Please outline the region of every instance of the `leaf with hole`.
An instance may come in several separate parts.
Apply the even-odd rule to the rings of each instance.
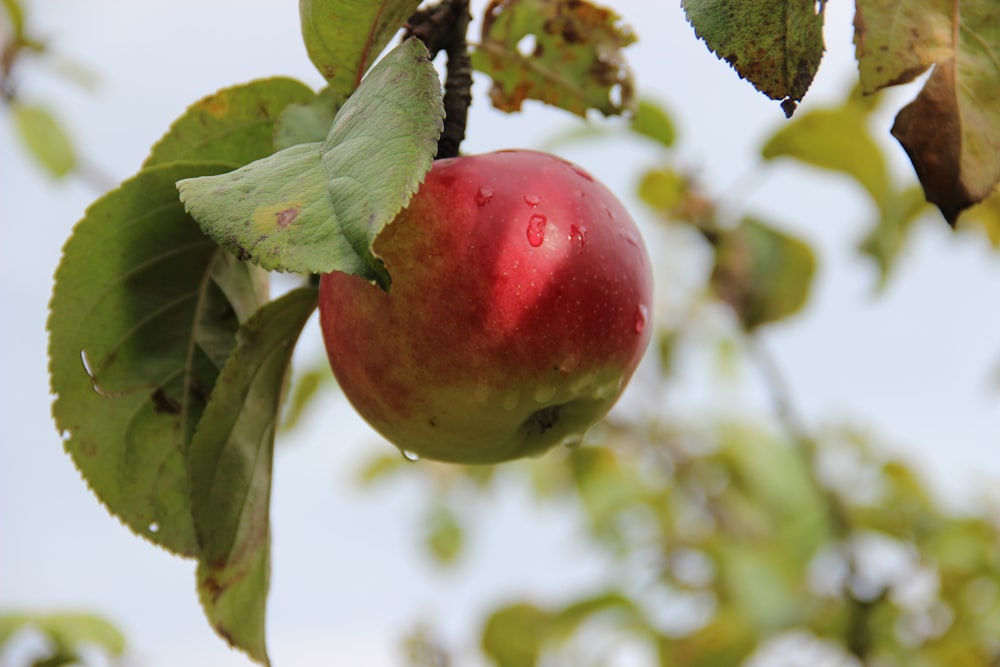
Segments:
[[[524,99],[534,99],[584,116],[588,109],[597,109],[606,115],[619,114],[635,107],[632,75],[620,50],[635,41],[635,36],[613,11],[579,0],[492,0],[485,12],[480,43],[472,55],[473,66],[494,79],[490,95],[495,107],[506,112],[519,111]]]

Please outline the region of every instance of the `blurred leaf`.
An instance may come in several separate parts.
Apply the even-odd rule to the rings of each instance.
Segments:
[[[801,620],[806,610],[801,568],[805,561],[796,561],[780,542],[765,544],[747,543],[735,540],[716,541],[714,552],[720,571],[721,603],[727,605],[762,636],[767,636],[777,631],[794,625]]]
[[[62,126],[47,109],[37,106],[30,106],[16,101],[11,104],[14,121],[18,134],[25,146],[41,166],[52,176],[58,178],[64,177],[75,168],[77,163],[74,149],[68,136]]]
[[[868,113],[877,108],[861,96],[857,88],[839,108],[811,110],[783,125],[768,139],[762,149],[762,156],[767,160],[783,157],[790,157],[818,167],[842,172],[854,178],[869,194],[874,202],[883,210],[892,193],[888,170],[882,151],[868,130]]]
[[[263,665],[269,664],[264,636],[266,599],[269,584],[270,550],[269,510],[274,439],[284,385],[297,337],[317,305],[317,289],[305,286],[267,304],[238,329],[236,345],[218,379],[190,444],[191,508],[199,543],[198,585],[201,602],[212,625],[226,641]]]
[[[859,243],[858,248],[862,254],[870,256],[875,262],[879,271],[878,289],[884,288],[902,250],[912,225],[928,208],[921,189],[917,187],[911,187],[890,197],[882,205],[880,217],[863,240]]]
[[[986,198],[1000,181],[1000,58],[1000,23],[996,15],[996,0],[969,0],[959,3],[941,0],[901,3],[891,0],[858,0],[854,24],[856,51],[862,88],[867,92],[911,81],[933,66],[933,70],[916,99],[899,112],[891,132],[907,152],[929,200],[940,208],[946,220],[953,225],[961,211]]]
[[[299,144],[320,142],[324,141],[345,98],[331,88],[325,88],[312,101],[289,104],[282,112],[275,123],[274,130],[274,150],[281,150]]]
[[[272,153],[276,121],[288,105],[307,103],[315,98],[315,94],[304,84],[288,78],[270,78],[226,88],[205,97],[191,105],[171,126],[167,132],[153,147],[143,167],[179,161],[219,161],[231,164],[233,168],[255,161]]]
[[[3,0],[3,6],[9,20],[11,28],[13,41],[20,41],[24,35],[25,18],[23,6],[21,0]]]
[[[670,116],[664,108],[656,103],[649,100],[641,99],[638,103],[636,112],[631,124],[631,128],[634,132],[652,139],[666,148],[671,148],[676,140],[676,134],[674,125]]]
[[[551,628],[550,632],[555,638],[565,639],[578,629],[581,625],[595,615],[614,612],[625,617],[630,622],[640,614],[632,600],[619,592],[609,592],[604,594],[581,600],[570,605],[553,615],[550,620]]]
[[[638,194],[643,201],[658,212],[669,213],[679,209],[686,199],[689,191],[688,178],[668,167],[647,170],[643,175],[638,188]]]
[[[682,637],[660,637],[658,644],[661,667],[717,667],[742,665],[756,646],[758,638],[748,625],[746,619],[737,615],[730,607],[724,607],[712,617],[709,623],[690,634]]]
[[[992,195],[982,202],[964,212],[959,219],[958,223],[959,227],[977,225],[982,228],[993,248],[1000,251],[1000,189],[997,189]]]
[[[534,99],[584,116],[589,108],[597,109],[605,115],[619,114],[634,107],[632,77],[620,50],[634,42],[635,37],[613,12],[581,0],[492,0],[485,11],[480,43],[472,55],[472,65],[492,78],[491,100],[496,108],[508,112],[519,111],[524,99]]]
[[[680,337],[680,333],[675,330],[660,330],[657,334],[657,347],[660,373],[664,377],[670,376],[674,369],[675,357]]]
[[[461,551],[463,543],[463,531],[453,511],[444,504],[437,504],[432,509],[426,520],[425,528],[427,545],[432,555],[442,564],[449,564],[455,561]]]
[[[235,330],[265,301],[268,289],[255,269],[239,262],[204,237],[193,220],[184,213],[174,185],[178,179],[217,172],[229,168],[225,163],[171,163],[146,169],[91,205],[66,244],[56,276],[48,323],[51,390],[56,397],[52,411],[68,452],[96,495],[134,531],[176,553],[193,556],[198,552],[190,510],[187,446],[220,371],[235,343]]]
[[[104,619],[90,614],[66,613],[68,614],[56,614],[34,617],[30,622],[54,641],[56,645],[65,649],[77,649],[84,645],[92,645],[98,647],[110,655],[119,656],[124,653],[126,644],[124,637],[116,627]]]
[[[0,614],[0,650],[16,634],[26,627],[33,627],[43,634],[54,646],[55,652],[48,660],[57,660],[67,657],[77,649],[84,646],[95,646],[111,656],[119,656],[124,653],[126,642],[119,630],[103,618],[91,614],[75,613],[59,613],[55,614]]]
[[[737,228],[719,232],[715,246],[716,256],[710,283],[718,297],[732,307],[746,328],[752,330],[763,324],[784,318],[796,312],[807,302],[815,267],[815,260],[811,247],[803,241],[754,219],[745,218]]]
[[[548,632],[551,616],[533,605],[525,604],[516,604],[495,611],[488,619],[482,634],[482,647],[485,654],[493,660],[498,667],[535,667],[541,654],[542,645]]]
[[[305,371],[293,376],[292,390],[285,411],[280,430],[289,431],[296,427],[315,397],[323,386],[335,383],[329,363],[325,357]]]
[[[397,472],[410,462],[401,454],[398,453],[394,455],[388,454],[379,455],[372,458],[363,466],[358,475],[360,481],[366,485],[381,481],[385,478]]]
[[[376,234],[406,205],[433,161],[443,116],[440,82],[422,43],[412,37],[389,53],[375,67],[340,110],[325,142],[295,145],[228,174],[178,182],[182,200],[210,237],[239,256],[270,270],[322,273],[338,270],[363,276],[387,288],[389,279],[384,267],[370,251]]]
[[[717,56],[730,64],[738,74],[771,99],[782,100],[782,109],[789,118],[808,89],[818,68],[824,50],[823,29],[825,1],[777,0],[730,0],[724,3],[713,0],[682,0],[682,6],[695,32]]]
[[[421,0],[298,0],[302,34],[309,58],[328,82],[331,89],[343,100],[357,88],[363,77],[395,34],[419,6]]]

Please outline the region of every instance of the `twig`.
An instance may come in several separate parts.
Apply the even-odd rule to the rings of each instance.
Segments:
[[[468,111],[471,101],[471,86],[472,82],[471,65],[466,36],[470,19],[469,0],[443,0],[438,4],[417,12],[407,22],[405,37],[416,36],[428,47],[432,60],[442,49],[447,55],[447,73],[444,89],[444,99],[445,117],[443,130],[438,143],[437,159],[458,156],[460,145],[465,136]]]

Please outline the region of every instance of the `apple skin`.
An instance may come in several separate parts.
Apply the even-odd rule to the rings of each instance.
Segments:
[[[339,272],[322,275],[319,296],[321,325],[331,366],[342,389],[354,408],[374,429],[408,455],[461,463],[491,463],[540,454],[556,444],[579,445],[587,429],[610,410],[637,366],[649,342],[652,287],[650,261],[635,223],[612,193],[583,170],[555,156],[534,151],[512,150],[436,161],[410,203],[377,237],[373,250],[384,261],[393,281],[388,293],[359,277]]]

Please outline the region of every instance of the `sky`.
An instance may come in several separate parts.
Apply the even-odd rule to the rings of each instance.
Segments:
[[[952,235],[942,221],[920,223],[886,292],[875,296],[875,270],[853,251],[872,214],[857,188],[844,179],[790,164],[777,164],[747,186],[746,175],[757,165],[762,136],[784,121],[778,105],[760,96],[697,42],[676,3],[611,2],[634,28],[640,42],[626,51],[642,93],[662,101],[674,114],[681,136],[677,159],[696,168],[706,183],[809,240],[819,250],[821,266],[810,305],[800,316],[763,334],[807,422],[815,426],[846,421],[879,434],[893,453],[911,460],[950,504],[969,507],[1000,475],[1000,394],[989,380],[1000,359],[1000,261],[976,235]],[[400,478],[372,493],[354,482],[356,469],[381,443],[342,401],[328,395],[302,427],[279,443],[273,493],[274,543],[268,633],[274,664],[401,665],[400,638],[423,619],[432,620],[455,643],[475,641],[476,613],[513,595],[529,594],[542,601],[585,587],[607,565],[584,547],[578,517],[535,502],[515,481],[477,508],[483,518],[462,561],[453,571],[436,570],[416,546],[420,518],[415,511],[427,489],[416,479]],[[251,663],[225,647],[206,625],[193,590],[193,566],[136,538],[98,504],[61,448],[51,417],[46,366],[45,312],[61,247],[96,192],[81,181],[53,183],[27,163],[5,117],[0,123],[0,213],[7,249],[0,271],[0,299],[5,315],[0,362],[0,610],[89,609],[105,615],[126,632],[132,664],[238,667]],[[290,75],[318,88],[322,82],[301,45],[295,2],[232,0],[48,0],[31,2],[35,27],[59,52],[86,65],[100,77],[93,91],[76,88],[38,68],[24,72],[24,97],[52,102],[70,129],[83,156],[115,182],[134,173],[149,148],[189,103],[219,88],[269,75]],[[579,122],[561,112],[528,103],[522,113],[506,116],[486,108],[487,82],[478,77],[464,152],[536,146]],[[639,219],[648,214],[630,197],[636,176],[657,157],[643,145],[621,142],[581,144],[558,149],[620,194]],[[828,3],[826,59],[801,111],[838,99],[854,77],[850,3]],[[706,364],[695,359],[682,363],[680,388],[670,396],[670,411],[718,400],[717,410],[752,411],[765,403],[750,371],[729,397],[711,393],[703,379]],[[902,151],[888,136],[892,113],[878,118],[898,179],[913,177]],[[658,266],[656,292],[665,300],[687,264]],[[307,361],[323,354],[315,321],[300,346]],[[898,107],[915,94],[913,87],[893,93],[887,107]]]

